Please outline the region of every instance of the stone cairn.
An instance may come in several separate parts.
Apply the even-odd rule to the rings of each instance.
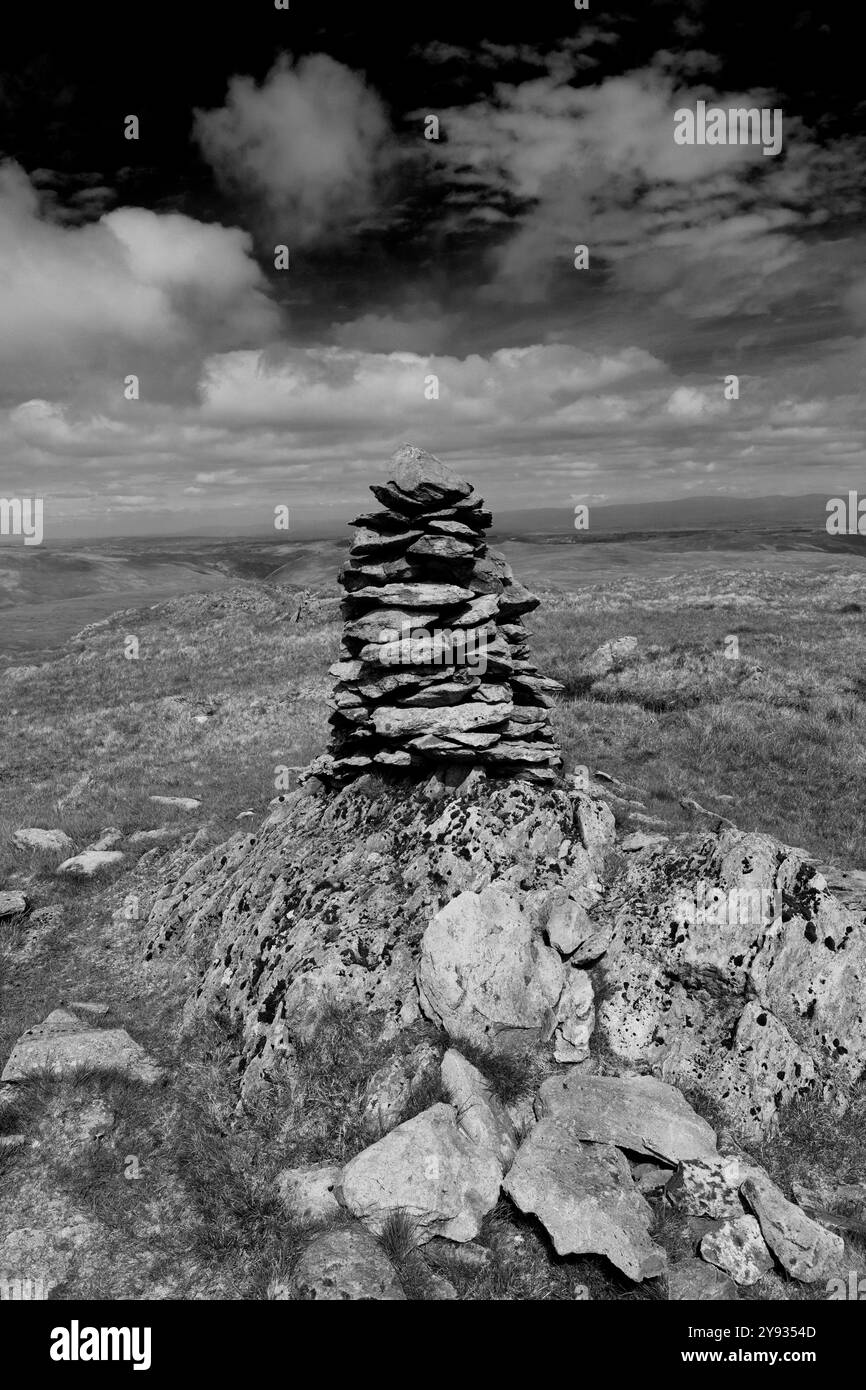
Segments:
[[[383,509],[358,516],[351,524],[358,529],[340,580],[346,595],[341,608],[345,621],[340,659],[329,671],[336,679],[330,719],[333,729],[329,752],[314,761],[307,773],[337,784],[370,770],[431,770],[431,766],[459,763],[481,766],[489,773],[542,782],[557,781],[562,761],[549,726],[551,695],[561,684],[539,674],[529,658],[528,636],[521,618],[540,603],[515,578],[503,555],[485,545],[485,533],[493,518],[470,486],[431,454],[407,445],[394,455],[391,481],[370,488]]]

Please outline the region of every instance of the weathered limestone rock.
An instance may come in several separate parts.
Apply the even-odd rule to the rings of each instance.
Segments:
[[[549,943],[574,965],[583,965],[595,961],[604,954],[609,943],[610,933],[608,924],[596,925],[588,914],[586,906],[576,896],[559,887],[545,896],[537,911],[537,919]]]
[[[710,1126],[701,1119],[675,1088],[648,1076],[625,1077],[593,1076],[574,1068],[563,1076],[552,1076],[541,1085],[536,1106],[539,1115],[553,1117],[567,1123],[575,1137],[581,1140],[611,1144],[673,1164],[689,1159],[716,1158],[716,1137]]]
[[[401,1209],[414,1221],[420,1244],[438,1234],[461,1242],[477,1237],[483,1218],[498,1200],[503,1168],[497,1154],[467,1137],[458,1127],[456,1109],[441,1102],[404,1123],[350,1161],[344,1169],[336,1195],[346,1208],[375,1232],[380,1234],[390,1213]]]
[[[22,892],[7,890],[0,892],[0,920],[11,918],[20,915],[27,910],[29,903],[27,896]]]
[[[773,1259],[761,1234],[761,1228],[753,1216],[743,1214],[724,1221],[714,1230],[707,1233],[701,1240],[700,1251],[703,1258],[726,1273],[738,1286],[749,1286],[755,1283],[773,1267]]]
[[[341,1208],[333,1191],[341,1175],[341,1167],[332,1165],[306,1165],[299,1168],[284,1170],[277,1175],[276,1184],[282,1202],[289,1214],[305,1224],[325,1220],[339,1216]]]
[[[730,1122],[749,1137],[763,1137],[774,1127],[780,1107],[810,1092],[820,1078],[848,1085],[866,1069],[866,1035],[861,1003],[866,975],[866,926],[859,915],[836,900],[803,852],[766,837],[729,828],[714,836],[684,835],[629,860],[609,908],[593,915],[610,926],[610,948],[599,966],[604,999],[596,1023],[602,1041],[622,1063],[642,1067],[685,1089],[702,1088],[722,1105]]]
[[[124,838],[123,831],[116,827],[106,827],[101,832],[97,839],[85,846],[85,853],[99,853],[109,851],[114,851]]]
[[[840,1273],[843,1263],[845,1246],[841,1237],[829,1231],[788,1200],[765,1174],[747,1177],[741,1189],[744,1200],[757,1217],[764,1240],[784,1268],[795,1278],[803,1282],[812,1283],[827,1279]]]
[[[633,636],[624,636],[604,643],[582,661],[583,673],[594,678],[600,678],[606,675],[635,652],[638,645],[638,639]]]
[[[748,1175],[759,1172],[758,1167],[735,1156],[720,1156],[714,1158],[681,1162],[667,1187],[667,1195],[673,1206],[688,1215],[709,1217],[720,1220],[742,1216],[745,1210],[739,1192],[740,1186]]]
[[[586,1061],[590,1054],[589,1046],[595,1023],[594,996],[589,975],[584,971],[573,967],[566,970],[565,985],[557,1007],[557,1024],[554,1034],[554,1057],[557,1062],[576,1063]]]
[[[529,1041],[546,1041],[554,1031],[557,1009],[565,987],[565,972],[558,955],[534,934],[529,918],[521,911],[518,900],[493,886],[477,893],[463,892],[451,900],[433,919],[422,937],[418,984],[422,1009],[454,1038],[503,1049]]]
[[[610,1144],[579,1142],[567,1124],[555,1117],[542,1120],[523,1143],[503,1185],[520,1209],[537,1215],[550,1234],[558,1254],[594,1253],[604,1255],[630,1278],[639,1281],[659,1275],[665,1270],[665,1252],[654,1244],[649,1234],[653,1211],[635,1187],[626,1158]]]
[[[440,1070],[438,1051],[430,1043],[422,1043],[405,1056],[397,1055],[372,1075],[365,1090],[362,1116],[365,1130],[372,1137],[380,1137],[400,1122],[412,1097],[434,1081]]]
[[[149,926],[150,953],[178,947],[195,956],[201,980],[186,1009],[185,1023],[193,1031],[208,1012],[218,1012],[239,1030],[243,1090],[295,1073],[295,1045],[308,1039],[329,999],[379,1015],[385,1037],[419,1020],[418,968],[425,932],[439,911],[462,893],[480,894],[495,880],[495,894],[522,895],[526,883],[543,896],[556,888],[597,898],[608,843],[590,836],[590,851],[581,843],[580,820],[596,823],[579,793],[486,778],[480,768],[461,772],[450,762],[424,785],[366,776],[330,792],[311,783],[277,803],[263,825],[207,850],[192,864],[180,854],[152,908]],[[549,1036],[568,1024],[567,1005],[576,1009],[581,998],[562,994],[572,969],[516,909],[510,916],[527,968],[540,964],[541,980],[526,985],[506,956],[501,961],[502,979],[510,979],[519,1004],[496,1023],[529,1022],[529,1035]],[[485,1015],[457,1006],[454,1026],[469,1011],[483,1034]],[[575,1012],[574,1019],[586,1029],[588,1014]],[[455,926],[453,949],[463,951]]]
[[[88,850],[64,861],[57,868],[56,873],[63,876],[90,879],[110,868],[116,867],[126,859],[124,853],[119,851]]]
[[[22,850],[33,850],[56,853],[69,854],[74,847],[71,838],[63,831],[59,829],[45,829],[33,827],[25,827],[17,830],[13,833],[12,842],[15,848]]]
[[[474,1143],[493,1152],[500,1161],[504,1173],[508,1171],[517,1151],[517,1134],[509,1114],[481,1073],[453,1047],[445,1053],[441,1065],[442,1084],[457,1113],[458,1126]]]
[[[405,1295],[393,1267],[378,1242],[365,1231],[354,1229],[326,1232],[316,1237],[304,1251],[295,1268],[292,1279],[292,1295],[298,1301],[353,1301],[358,1300],[405,1301]]]
[[[59,1076],[71,1075],[79,1068],[122,1070],[132,1078],[149,1084],[162,1079],[163,1070],[151,1061],[141,1046],[135,1042],[124,1029],[92,1029],[66,1010],[57,1009],[42,1022],[25,1032],[16,1042],[0,1077],[3,1082],[19,1082],[44,1073]]]

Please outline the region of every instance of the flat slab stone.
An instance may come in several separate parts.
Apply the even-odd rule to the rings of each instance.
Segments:
[[[397,583],[366,587],[353,592],[352,597],[359,599],[373,599],[381,605],[408,608],[425,608],[446,606],[463,603],[472,599],[472,592],[460,586],[444,583],[432,583],[419,582],[408,584]],[[491,616],[491,612],[485,612],[485,617]],[[456,624],[456,619],[451,619],[452,623]]]
[[[445,536],[433,536],[425,535],[417,539],[408,547],[407,554],[413,556],[434,558],[434,559],[450,561],[470,558],[475,552],[475,544]]]
[[[123,862],[126,856],[123,852],[115,850],[86,850],[80,854],[62,862],[56,869],[56,874],[68,877],[92,878],[104,871]]]
[[[74,848],[72,839],[63,831],[59,829],[45,829],[34,827],[27,827],[16,830],[13,834],[12,841],[15,848],[22,850],[31,850],[62,853],[67,855]]]
[[[541,1085],[537,1106],[539,1113],[567,1119],[580,1140],[608,1143],[674,1164],[686,1159],[713,1159],[717,1157],[716,1136],[709,1124],[696,1113],[677,1089],[650,1076],[623,1077],[593,1076],[574,1069],[565,1076],[551,1077]]]
[[[843,1239],[814,1220],[794,1204],[788,1201],[767,1175],[756,1174],[748,1177],[741,1186],[741,1195],[757,1217],[764,1241],[788,1273],[802,1282],[813,1283],[826,1280],[839,1274],[844,1262],[845,1248]]]
[[[627,1159],[612,1145],[583,1143],[575,1139],[567,1126],[552,1117],[538,1123],[522,1146],[502,1186],[522,1211],[536,1214],[549,1233],[558,1254],[602,1254],[631,1279],[638,1281],[662,1275],[666,1266],[665,1252],[650,1239],[653,1211],[634,1185]]]
[[[471,730],[487,728],[503,723],[509,715],[513,706],[505,703],[495,705],[478,702],[453,706],[444,711],[424,708],[403,708],[396,706],[380,706],[373,711],[373,721],[377,734],[386,737],[410,737],[426,734],[446,736],[451,732],[467,732]]]
[[[20,1082],[47,1073],[56,1077],[68,1076],[83,1068],[99,1070],[121,1070],[134,1079],[150,1084],[163,1078],[163,1069],[152,1062],[141,1046],[132,1039],[125,1029],[93,1029],[65,1010],[55,1010],[45,1021],[24,1033],[17,1041],[0,1077],[2,1082]]]

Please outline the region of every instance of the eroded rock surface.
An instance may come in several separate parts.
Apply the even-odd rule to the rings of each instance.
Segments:
[[[187,1009],[188,1027],[209,1010],[229,1020],[241,1031],[244,1086],[258,1084],[279,1066],[292,1071],[294,1039],[308,1037],[328,998],[380,1012],[385,1035],[420,1019],[416,974],[425,933],[438,912],[462,893],[481,894],[491,886],[499,897],[512,897],[530,885],[536,894],[566,889],[591,902],[599,896],[605,854],[614,841],[611,811],[586,794],[518,782],[494,783],[470,778],[467,794],[446,789],[431,802],[425,782],[411,787],[368,776],[330,793],[309,784],[285,799],[255,834],[242,833],[185,867],[178,880],[159,895],[149,919],[150,954],[175,945],[209,960]],[[517,1017],[549,1032],[556,1027],[555,1009],[570,970],[528,921],[519,926],[527,962],[541,961],[546,983],[527,986],[536,1013],[518,1010]]]

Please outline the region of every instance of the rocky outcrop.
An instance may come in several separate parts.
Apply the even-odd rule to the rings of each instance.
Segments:
[[[817,1081],[843,1091],[866,1067],[866,1014],[862,1002],[866,988],[866,928],[862,914],[836,900],[806,854],[763,836],[726,828],[719,836],[685,836],[651,847],[627,862],[626,870],[595,915],[610,927],[610,948],[598,967],[605,1000],[598,1009],[598,1034],[620,1065],[645,1069],[685,1089],[700,1089],[710,1095],[744,1136],[759,1137],[772,1128],[781,1106],[811,1091]]]
[[[259,1084],[277,1069],[292,1072],[295,1040],[309,1038],[326,1000],[335,999],[380,1013],[386,1037],[421,1018],[416,978],[425,933],[438,912],[462,893],[481,894],[494,883],[496,894],[512,898],[530,884],[536,899],[563,889],[588,902],[599,899],[604,856],[613,843],[614,825],[609,809],[584,793],[517,782],[492,782],[482,777],[431,802],[428,784],[392,783],[366,776],[332,792],[312,781],[278,805],[256,834],[240,833],[190,866],[158,898],[150,915],[150,955],[175,945],[208,961],[187,1008],[187,1025],[193,1029],[203,1013],[217,1013],[240,1031],[243,1087]],[[573,969],[522,924],[527,961],[543,958],[561,999],[563,976]],[[531,1016],[531,1027],[547,1028],[541,1013]]]
[[[336,678],[331,717],[333,732],[330,749],[309,770],[329,782],[342,782],[372,768],[404,770],[454,762],[482,765],[494,772],[548,783],[556,781],[562,760],[551,733],[548,710],[558,683],[540,675],[531,661],[523,618],[539,601],[516,581],[503,555],[486,547],[485,532],[492,518],[469,485],[427,452],[407,445],[394,456],[391,480],[371,489],[383,509],[355,518],[356,536],[340,579],[345,592],[343,646],[331,674]]]

